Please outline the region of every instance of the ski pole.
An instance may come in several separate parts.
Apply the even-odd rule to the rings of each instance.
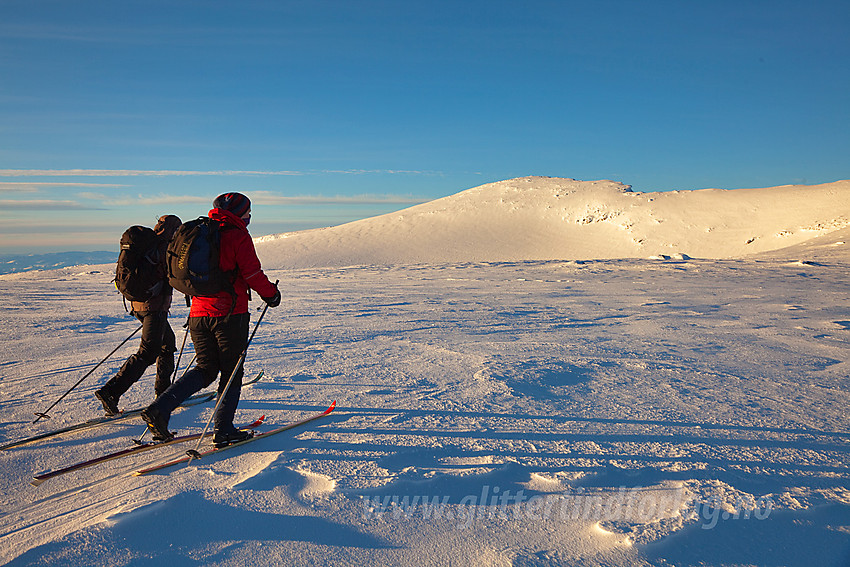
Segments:
[[[179,353],[171,381],[173,383],[177,376],[179,368],[180,361],[184,350],[187,338],[189,333],[188,324],[188,318],[187,321],[184,325],[186,329]]]
[[[100,366],[104,362],[131,338],[143,328],[140,326],[125,339],[103,359],[96,365],[78,381],[57,400],[43,412],[37,412],[34,414],[38,417],[31,423],[37,423],[41,418],[50,419],[50,417],[47,413],[52,409],[73,390],[80,384]]]
[[[226,385],[218,399],[213,411],[204,428],[195,448],[186,451],[190,458],[187,464],[190,464],[193,458],[200,458],[200,454],[198,450],[214,417],[230,387],[233,380],[243,365],[246,358],[248,349],[256,333],[260,323],[264,317],[268,309],[268,304],[266,304],[259,318],[235,367],[228,380]],[[277,280],[274,285],[277,286],[279,280]]]
[[[182,374],[181,379],[183,374],[184,375],[188,372],[192,365],[195,361],[197,357],[197,354],[194,354],[188,365]],[[175,370],[175,377],[177,373]]]

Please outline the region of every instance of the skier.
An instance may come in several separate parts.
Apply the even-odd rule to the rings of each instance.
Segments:
[[[174,215],[165,215],[159,218],[154,230],[157,234],[156,265],[151,266],[162,280],[162,285],[158,294],[145,302],[131,301],[131,312],[142,324],[141,342],[138,351],[129,357],[115,376],[93,394],[101,403],[108,417],[119,413],[118,400],[142,375],[149,366],[156,363],[155,393],[157,397],[169,387],[174,370],[175,336],[168,322],[168,315],[172,298],[172,289],[168,282],[166,262],[166,249],[175,232],[182,222],[180,218]]]
[[[233,192],[220,195],[215,200],[208,216],[220,224],[221,234],[219,266],[223,272],[233,272],[232,291],[221,291],[212,296],[196,296],[192,298],[188,325],[196,354],[197,365],[182,376],[141,413],[142,418],[152,430],[155,440],[165,440],[174,436],[168,430],[169,415],[186,398],[213,383],[219,374],[219,396],[223,397],[214,417],[214,443],[220,447],[249,438],[253,433],[238,430],[233,423],[241,391],[242,368],[236,368],[248,341],[249,327],[248,305],[251,288],[271,307],[279,306],[281,295],[276,285],[271,282],[263,272],[247,227],[251,217],[251,202],[245,195]],[[235,370],[236,373],[227,391],[223,391]]]

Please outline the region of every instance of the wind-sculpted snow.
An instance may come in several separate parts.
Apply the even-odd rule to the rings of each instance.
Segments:
[[[0,453],[0,559],[10,565],[478,565],[846,567],[850,562],[850,333],[848,228],[794,242],[806,226],[816,235],[815,205],[787,212],[797,220],[777,223],[796,235],[775,238],[794,245],[737,258],[705,259],[694,249],[645,250],[648,258],[378,264],[267,270],[281,281],[282,305],[265,316],[247,356],[246,373],[265,371],[265,379],[244,389],[236,420],[248,421],[265,414],[268,428],[320,411],[336,398],[337,410],[322,421],[163,473],[135,478],[131,472],[172,453],[166,448],[50,480],[36,488],[27,484],[32,475],[127,446],[145,428],[138,419]],[[93,392],[116,371],[135,344],[119,352],[53,410],[54,419],[32,426],[33,413],[47,407],[136,327],[112,284],[109,265],[0,276],[0,300],[0,442],[100,414]],[[572,228],[620,231],[630,208],[612,202],[643,202],[650,197],[605,184],[602,201],[567,222]],[[175,412],[170,428],[182,432],[201,431],[213,408],[202,405]],[[729,251],[768,225],[755,221],[747,232],[732,220],[712,232],[726,235]],[[120,400],[133,408],[152,398],[151,371]],[[177,301],[170,321],[178,335],[188,312]],[[281,249],[265,248],[266,263],[291,261]],[[358,232],[380,234],[380,226],[363,223]],[[683,193],[664,202],[697,198]],[[708,191],[706,200],[727,193]]]

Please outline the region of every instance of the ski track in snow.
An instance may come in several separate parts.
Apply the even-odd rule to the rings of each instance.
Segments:
[[[27,484],[31,475],[124,447],[144,429],[137,419],[0,452],[2,559],[10,564],[117,565],[250,565],[260,553],[265,564],[522,565],[847,565],[850,560],[850,473],[847,378],[850,312],[847,263],[799,263],[765,258],[744,260],[654,260],[552,261],[332,268],[269,272],[281,281],[284,303],[267,314],[251,347],[245,374],[265,370],[266,378],[244,390],[236,420],[247,421],[265,413],[270,426],[315,413],[337,398],[337,412],[307,427],[163,473],[135,478],[128,473],[182,450],[169,447],[52,479],[37,488]],[[93,393],[138,345],[134,338],[52,411],[53,420],[32,426],[30,421],[136,328],[111,285],[111,266],[1,276],[2,442],[99,415]],[[183,432],[202,429],[212,404],[176,411],[170,427]],[[120,400],[127,408],[147,403],[153,393],[151,371]],[[178,306],[170,319],[180,341],[186,310]],[[772,509],[755,508],[748,518],[734,516],[743,503],[766,506]],[[443,504],[437,516],[419,505],[424,500]]]

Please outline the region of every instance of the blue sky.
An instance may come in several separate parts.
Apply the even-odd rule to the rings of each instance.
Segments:
[[[0,0],[0,254],[115,249],[121,232],[130,224],[153,224],[157,215],[174,212],[187,220],[206,213],[217,193],[241,190],[253,199],[253,235],[332,225],[395,210],[489,182],[528,175],[617,180],[643,191],[826,183],[850,177],[850,8],[845,1],[521,1],[184,1]]]

